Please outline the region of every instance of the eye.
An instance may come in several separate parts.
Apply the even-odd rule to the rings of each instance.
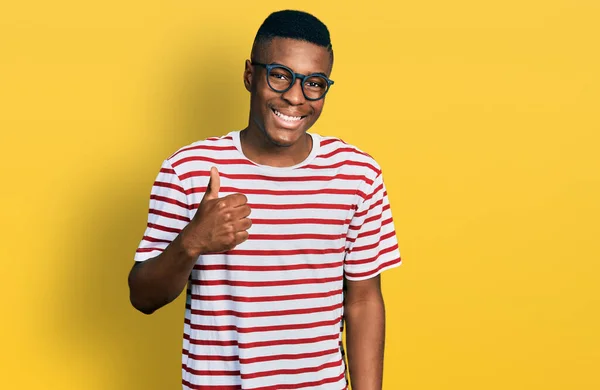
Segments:
[[[271,70],[270,75],[271,78],[279,80],[283,80],[288,81],[292,78],[291,74],[284,69],[278,68],[276,68]]]
[[[324,87],[323,83],[311,81],[307,83],[307,86],[317,88],[322,88]]]
[[[327,83],[325,79],[321,77],[310,77],[310,78],[306,80],[305,85],[307,88],[316,89],[323,90],[321,89],[326,89]]]

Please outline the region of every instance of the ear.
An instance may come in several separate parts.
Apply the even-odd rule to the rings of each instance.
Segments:
[[[248,92],[251,92],[252,84],[253,71],[252,67],[251,62],[250,60],[246,60],[245,63],[245,67],[243,76],[244,82],[245,87]]]

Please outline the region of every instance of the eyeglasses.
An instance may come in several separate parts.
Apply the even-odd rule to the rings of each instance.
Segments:
[[[334,82],[321,73],[317,73],[306,75],[293,72],[290,68],[280,64],[265,64],[252,61],[252,65],[264,67],[267,70],[266,75],[268,85],[275,92],[283,93],[291,89],[297,79],[301,79],[301,88],[305,98],[311,101],[319,100],[325,97],[330,87]]]

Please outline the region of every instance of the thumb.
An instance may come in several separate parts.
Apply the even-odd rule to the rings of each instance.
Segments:
[[[214,199],[218,198],[218,194],[220,189],[220,177],[217,168],[213,166],[210,171],[210,177],[205,194],[203,199],[208,199],[206,200]]]

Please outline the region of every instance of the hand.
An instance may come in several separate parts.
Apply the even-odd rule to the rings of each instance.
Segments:
[[[251,220],[247,218],[250,214],[251,210],[247,203],[246,195],[235,193],[219,199],[218,194],[220,187],[220,177],[217,169],[212,167],[210,173],[210,179],[204,196],[198,207],[195,216],[182,232],[182,242],[186,252],[195,257],[205,253],[215,253],[228,251],[248,239],[248,230],[252,224]]]

